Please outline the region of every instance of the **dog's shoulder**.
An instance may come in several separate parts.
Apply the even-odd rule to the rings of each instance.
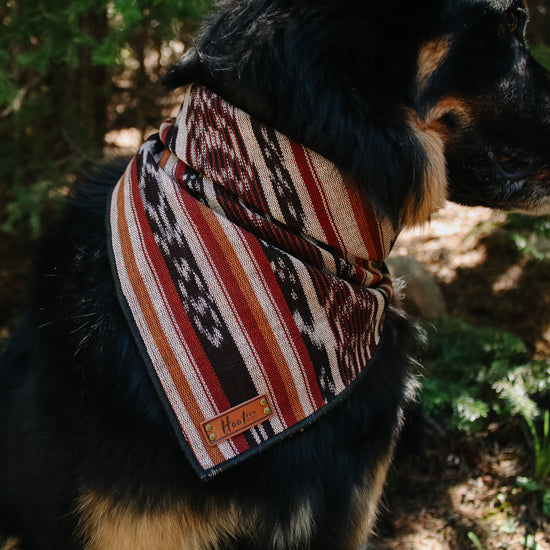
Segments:
[[[67,398],[75,400],[75,410],[80,409],[89,400],[99,412],[113,410],[118,414],[137,414],[144,419],[162,425],[161,417],[163,413],[157,402],[154,391],[147,382],[147,372],[141,365],[139,352],[131,335],[127,329],[127,323],[120,309],[108,251],[107,217],[108,204],[114,187],[124,170],[127,160],[122,160],[100,166],[90,175],[77,182],[68,196],[57,219],[47,228],[38,247],[35,269],[36,276],[31,277],[31,314],[34,327],[38,327],[36,336],[44,364],[55,365],[58,384],[66,387]],[[41,392],[56,391],[48,383],[44,383]],[[98,389],[103,397],[100,404],[96,399]],[[45,372],[46,380],[52,372]]]

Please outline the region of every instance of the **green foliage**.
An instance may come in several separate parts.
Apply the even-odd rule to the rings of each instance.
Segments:
[[[538,545],[535,538],[532,534],[526,534],[523,540],[522,548],[525,550],[538,550]],[[476,550],[487,550],[475,532],[469,531],[467,534],[468,539],[471,541]],[[503,544],[500,548],[508,548],[508,545]]]
[[[529,216],[518,214],[509,214],[507,218],[506,229],[510,232],[510,237],[519,251],[526,254],[536,260],[543,261],[550,261],[550,218]]]
[[[538,44],[531,47],[531,51],[536,60],[548,70],[550,70],[550,45],[542,44]]]
[[[449,427],[468,433],[473,433],[484,427],[491,416],[500,420],[517,415],[525,421],[534,455],[534,467],[533,478],[518,478],[518,486],[525,490],[540,492],[543,512],[550,516],[550,411],[540,411],[536,399],[548,394],[550,387],[550,360],[529,361],[527,351],[522,341],[513,335],[500,330],[474,327],[453,319],[442,320],[432,327],[430,337],[430,346],[426,361],[426,376],[421,401],[424,412],[428,415],[440,417]]]
[[[471,531],[467,533],[467,535],[469,539],[477,550],[486,550],[486,549],[482,544],[479,538],[474,532]]]
[[[12,79],[9,74],[5,71],[0,70],[0,105],[4,104],[8,104],[12,103],[15,99],[17,95],[17,89]],[[0,68],[5,62],[5,52],[0,51]]]
[[[541,492],[542,513],[550,517],[550,484],[548,483],[550,474],[550,411],[544,411],[544,417],[542,429],[542,433],[540,433],[535,422],[535,418],[539,412],[536,406],[519,411],[525,420],[529,428],[533,443],[535,459],[534,479],[523,477],[518,477],[516,481],[517,486],[529,492]]]
[[[519,476],[516,480],[516,486],[522,490],[531,493],[540,493],[542,509],[543,514],[550,517],[550,487],[544,485],[527,477]]]
[[[533,232],[550,239],[550,219],[542,217],[529,216],[520,214],[509,214],[507,217],[507,222],[506,227],[512,230],[520,230]]]
[[[6,206],[7,219],[1,228],[6,231],[11,231],[23,221],[27,221],[32,235],[36,236],[39,234],[41,226],[40,218],[41,208],[46,201],[55,195],[59,195],[61,190],[56,183],[47,180],[43,180],[30,187],[17,185],[14,190],[14,196],[15,200]]]
[[[495,329],[474,327],[453,319],[447,319],[439,322],[433,327],[429,336],[430,347],[424,362],[426,366],[426,373],[421,400],[422,406],[426,414],[444,418],[450,426],[468,433],[474,432],[484,425],[483,421],[497,405],[489,397],[495,397],[495,388],[491,386],[497,383],[512,367],[522,363],[527,357],[527,351],[522,341],[514,335]],[[498,402],[499,408],[506,409],[503,403]]]
[[[535,447],[535,480],[536,480],[544,484],[550,474],[550,411],[546,410],[544,413],[544,420],[542,430],[540,437],[537,428],[532,418],[529,420],[526,418],[532,435]]]
[[[187,31],[209,7],[210,0],[70,0],[53,0],[33,2],[8,0],[0,5],[0,138],[2,145],[0,155],[0,228],[7,230],[31,226],[33,232],[38,232],[43,204],[67,184],[67,179],[101,159],[107,116],[107,106],[114,92],[113,76],[128,70],[128,63],[132,60],[133,73],[126,76],[135,81],[143,82],[153,75],[146,72],[145,59],[149,51],[158,51],[172,40],[181,39]]]
[[[148,26],[159,27],[159,34],[165,37],[173,37],[180,31],[182,22],[202,15],[209,6],[208,0],[176,0],[172,1],[150,0],[73,0],[69,2],[62,0],[35,3],[18,0],[8,0],[3,17],[3,31],[0,35],[0,74],[6,76],[10,55],[16,53],[16,66],[32,69],[43,75],[54,68],[64,65],[77,68],[84,50],[90,50],[94,62],[111,66],[120,61],[119,54],[135,33]]]
[[[421,401],[424,413],[445,419],[449,426],[468,433],[475,432],[483,427],[487,418],[492,414],[501,418],[518,415],[525,420],[533,441],[535,456],[535,480],[543,482],[550,473],[550,418],[545,413],[541,436],[536,425],[541,413],[533,396],[546,394],[550,389],[550,360],[528,361],[528,355],[524,344],[519,338],[509,333],[495,329],[473,327],[457,320],[447,319],[439,322],[432,328],[430,336],[430,348],[425,361],[427,371]]]

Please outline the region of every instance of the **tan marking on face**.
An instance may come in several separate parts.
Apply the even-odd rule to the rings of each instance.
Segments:
[[[135,508],[130,504],[114,502],[111,498],[88,492],[80,500],[78,511],[80,518],[77,535],[84,542],[86,550],[156,550],[160,547],[164,550],[200,550],[206,548],[216,548],[223,537],[236,537],[251,528],[253,521],[252,514],[245,515],[236,506],[222,507],[212,506],[212,510],[199,513],[182,504],[175,504],[143,510]]]
[[[417,86],[420,93],[425,91],[433,74],[440,68],[447,56],[450,48],[451,42],[450,37],[442,37],[438,39],[426,42],[421,46],[418,57],[417,68]]]
[[[528,0],[522,0],[522,5],[526,13],[529,15],[529,7],[527,1]]]
[[[443,98],[429,110],[423,118],[413,111],[409,111],[409,124],[413,133],[424,150],[426,159],[422,197],[420,201],[416,201],[411,197],[404,209],[402,217],[404,226],[419,225],[429,220],[430,216],[444,205],[447,199],[447,190],[448,184],[445,151],[448,134],[447,128],[442,124],[441,119],[445,114],[452,113],[458,116],[462,125],[467,126],[471,118],[469,106],[463,101],[450,95]]]
[[[441,126],[441,119],[445,114],[452,113],[460,118],[461,124],[463,126],[469,125],[472,118],[472,107],[466,103],[463,99],[452,96],[443,96],[436,104],[429,109],[427,113],[422,119],[421,126],[426,127],[432,127]],[[439,129],[444,133],[446,131]]]

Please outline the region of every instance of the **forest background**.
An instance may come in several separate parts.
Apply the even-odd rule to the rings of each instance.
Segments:
[[[387,511],[382,515],[373,549],[550,549],[550,311],[550,222],[472,209],[460,215],[464,223],[457,225],[455,209],[435,217],[429,229],[401,245],[407,254],[415,253],[440,287],[447,306],[445,316],[426,323],[431,343],[424,360],[423,392],[411,412],[386,494]],[[2,0],[0,10],[0,352],[6,344],[24,305],[30,254],[45,223],[58,213],[58,206],[71,183],[106,158],[131,154],[145,136],[178,107],[178,93],[164,94],[160,81],[162,74],[181,55],[211,3],[207,0],[44,0],[40,1]],[[538,61],[550,69],[550,0],[528,0],[530,11],[529,42]]]

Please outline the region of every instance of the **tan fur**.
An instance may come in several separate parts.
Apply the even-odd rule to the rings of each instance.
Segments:
[[[444,96],[432,107],[431,107],[422,121],[422,125],[427,127],[429,126],[433,127],[441,125],[440,124],[441,117],[448,113],[452,113],[458,116],[462,125],[469,125],[472,118],[471,108],[463,99],[452,96]]]
[[[20,539],[14,538],[8,538],[4,543],[0,550],[18,550],[20,547]]]
[[[447,195],[447,179],[445,155],[445,130],[439,121],[442,115],[450,111],[463,111],[463,105],[460,101],[450,97],[445,97],[428,111],[426,116],[422,117],[417,113],[411,111],[409,115],[409,122],[411,129],[425,151],[427,162],[424,177],[423,195],[419,205],[412,196],[406,206],[402,216],[402,221],[405,226],[417,225],[425,223],[433,213],[444,205]],[[418,56],[416,81],[417,85],[417,94],[421,95],[427,88],[432,77],[441,66],[448,55],[451,43],[450,38],[445,36],[438,39],[429,41],[422,45]]]
[[[404,226],[409,226],[422,224],[429,220],[430,216],[444,205],[447,197],[447,178],[445,152],[444,132],[436,125],[429,125],[420,119],[416,113],[411,113],[409,120],[410,127],[425,152],[426,158],[426,164],[423,184],[422,197],[419,203],[412,198],[407,203],[402,218]]]
[[[373,531],[377,516],[382,493],[388,470],[392,462],[395,446],[396,437],[393,437],[394,444],[386,456],[379,462],[376,472],[366,471],[363,485],[356,487],[352,496],[351,513],[352,528],[350,529],[349,548],[358,548],[366,543]],[[406,391],[407,398],[412,400],[419,390],[420,384],[415,381],[410,384]],[[403,410],[400,410],[397,426],[394,435],[398,434],[403,426],[404,416]]]
[[[436,40],[428,41],[422,45],[418,56],[417,75],[417,88],[419,93],[423,92],[427,87],[432,75],[439,69],[449,52],[451,42],[449,37],[443,37]]]
[[[415,136],[425,151],[427,162],[424,175],[424,182],[423,195],[419,204],[412,199],[408,201],[403,217],[403,224],[407,226],[422,224],[429,220],[430,216],[444,205],[447,198],[447,175],[445,154],[446,128],[441,122],[441,118],[446,114],[451,112],[459,117],[462,124],[467,125],[470,118],[470,110],[465,102],[452,96],[448,96],[443,98],[427,112],[424,117],[411,110],[409,114],[409,124]]]
[[[200,550],[217,547],[217,543],[222,537],[235,536],[250,528],[253,520],[250,514],[245,515],[235,507],[220,508],[216,506],[202,514],[194,513],[185,505],[169,504],[164,508],[154,508],[145,511],[136,509],[130,504],[126,506],[107,497],[92,493],[87,493],[80,499],[79,510],[80,517],[78,537],[85,542],[85,550],[159,550]]]
[[[388,469],[391,463],[391,456],[388,455],[384,460],[380,462],[376,471],[373,476],[370,472],[365,477],[365,483],[355,488],[352,498],[352,521],[353,525],[350,531],[349,548],[359,548],[364,544],[372,533],[377,516],[379,503]]]
[[[522,0],[521,2],[523,7],[527,14],[529,14],[529,7],[527,3],[527,0]]]
[[[309,501],[304,501],[295,509],[291,515],[290,524],[283,526],[276,526],[273,537],[273,547],[282,550],[288,550],[289,546],[288,541],[293,541],[293,548],[305,547],[312,534],[314,523],[313,513]]]

